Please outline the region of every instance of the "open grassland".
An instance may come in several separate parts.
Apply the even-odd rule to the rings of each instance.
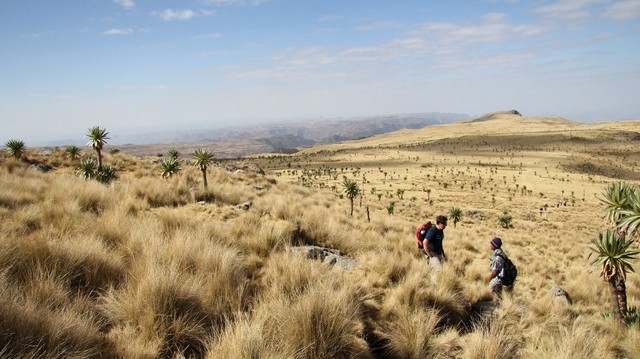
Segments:
[[[108,186],[76,176],[77,160],[65,159],[61,150],[25,152],[28,161],[53,164],[54,170],[42,174],[21,160],[0,156],[0,358],[597,358],[640,358],[640,327],[621,327],[611,318],[608,289],[589,259],[589,241],[607,227],[597,196],[613,181],[639,182],[640,122],[582,125],[555,119],[531,119],[503,115],[483,121],[430,127],[353,142],[310,148],[295,155],[257,156],[240,161],[222,161],[208,172],[209,190],[202,190],[200,172],[193,165],[164,180],[154,159],[106,153],[105,160],[118,169],[118,178]],[[453,205],[463,210],[462,221],[445,229],[445,247],[448,258],[441,273],[431,277],[428,264],[415,247],[414,230],[420,222],[448,212]],[[515,290],[499,301],[492,297],[484,280],[489,270],[489,240],[496,235],[503,239],[505,251],[520,268]],[[358,263],[347,270],[302,257],[289,249],[301,245],[315,245],[336,249]],[[363,195],[355,198],[353,218],[341,185],[345,176],[358,182]],[[634,272],[626,278],[629,307],[640,307],[640,278]],[[566,305],[549,294],[555,284],[569,292],[573,304]],[[512,215],[512,226],[504,228],[497,219],[505,214]],[[266,175],[255,174],[250,165],[265,169]],[[247,211],[237,206],[248,200],[253,204]]]

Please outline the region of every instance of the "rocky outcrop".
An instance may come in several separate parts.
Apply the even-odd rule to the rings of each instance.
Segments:
[[[243,211],[248,211],[251,207],[252,206],[252,202],[251,201],[247,201],[243,203],[242,203],[236,206],[240,209],[245,210]]]
[[[254,163],[240,162],[227,162],[224,167],[228,172],[237,173],[247,172],[251,172],[255,173],[259,175],[265,175],[265,171]]]
[[[301,255],[308,259],[318,260],[328,265],[337,266],[343,269],[348,269],[353,267],[358,263],[353,259],[341,254],[339,250],[310,245],[303,246],[291,247],[290,251],[297,255]]]
[[[34,164],[30,166],[31,168],[40,172],[44,173],[48,172],[54,168],[50,165],[45,163],[37,163],[39,164]]]
[[[555,285],[551,288],[550,293],[554,302],[554,303],[558,303],[565,306],[569,306],[573,303],[568,293],[562,288],[558,285]]]

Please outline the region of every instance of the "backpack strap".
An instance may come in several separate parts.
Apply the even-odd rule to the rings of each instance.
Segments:
[[[503,259],[504,263],[503,262],[503,267],[500,272],[505,272],[507,264],[507,262],[509,259],[505,256],[499,253],[498,253],[495,255]],[[498,274],[497,277],[502,280],[504,280],[505,277],[504,276],[500,276],[500,274]]]

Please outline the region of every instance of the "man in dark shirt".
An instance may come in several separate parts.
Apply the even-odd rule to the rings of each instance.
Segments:
[[[442,215],[436,216],[436,225],[430,227],[427,231],[423,245],[426,250],[426,253],[429,258],[429,263],[433,273],[438,272],[442,267],[442,263],[446,256],[443,248],[444,230],[447,225],[447,217]]]

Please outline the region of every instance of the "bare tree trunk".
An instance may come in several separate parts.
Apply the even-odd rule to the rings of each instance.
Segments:
[[[370,217],[369,206],[366,206],[366,210],[367,218],[368,222],[370,222]]]

